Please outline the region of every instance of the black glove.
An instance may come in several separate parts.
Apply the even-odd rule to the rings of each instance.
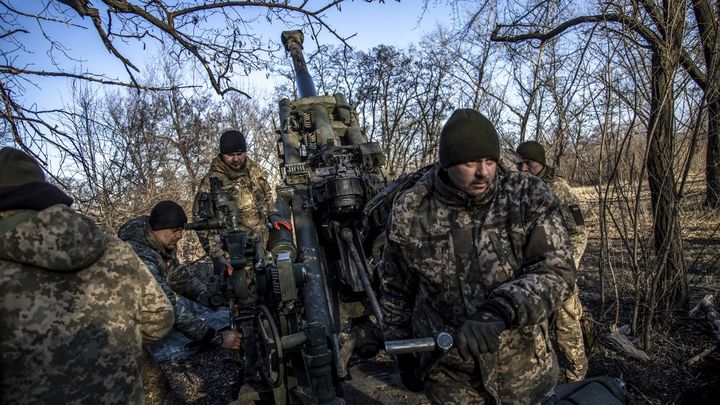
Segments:
[[[224,258],[220,257],[221,258],[214,259],[213,262],[213,273],[216,275],[220,275],[224,274],[228,265]]]
[[[424,391],[425,383],[418,376],[417,371],[419,364],[418,359],[412,354],[398,354],[397,359],[399,371],[402,383],[409,390],[413,392],[420,392]]]
[[[456,346],[461,357],[465,360],[469,360],[478,356],[483,353],[494,353],[499,349],[500,335],[508,327],[505,319],[497,314],[485,311],[480,311],[469,318],[464,322],[457,336],[457,341]]]

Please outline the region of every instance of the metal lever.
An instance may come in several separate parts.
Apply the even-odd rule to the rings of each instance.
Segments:
[[[440,332],[434,337],[386,341],[385,344],[385,349],[388,354],[398,354],[420,352],[428,352],[438,349],[444,352],[448,351],[453,346],[454,340],[451,334],[446,332]]]

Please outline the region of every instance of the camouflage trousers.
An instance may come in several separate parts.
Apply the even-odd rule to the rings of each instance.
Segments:
[[[168,380],[165,376],[157,363],[153,358],[148,349],[144,347],[141,367],[145,404],[148,405],[172,405],[172,395]]]
[[[425,383],[425,394],[429,401],[433,404],[494,404],[495,400],[484,388],[481,380],[474,374],[469,374],[452,370],[441,365],[438,365],[432,369],[426,378]]]
[[[576,285],[573,293],[554,314],[555,334],[558,352],[561,358],[562,373],[566,379],[570,382],[582,380],[585,376],[588,370],[588,360],[586,356],[581,326],[580,321],[583,311],[579,296],[579,291]]]

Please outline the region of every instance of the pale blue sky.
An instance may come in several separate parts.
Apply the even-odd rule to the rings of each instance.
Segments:
[[[326,20],[343,36],[358,34],[348,41],[357,50],[366,50],[381,44],[405,47],[418,41],[424,33],[430,32],[439,24],[450,24],[453,9],[442,1],[430,0],[427,11],[423,14],[423,0],[404,0],[400,2],[388,0],[383,4],[355,0],[341,3],[342,10],[331,9],[326,12]],[[14,61],[13,65],[33,70],[55,70],[48,56],[49,44],[44,35],[53,38],[65,46],[64,53],[59,48],[53,51],[65,68],[74,66],[76,71],[87,70],[105,75],[113,79],[127,80],[127,76],[120,62],[107,51],[92,27],[87,17],[84,21],[77,18],[74,22],[87,28],[57,24],[43,24],[41,32],[39,24],[28,22],[31,33],[24,39],[24,45],[32,52]],[[69,81],[61,78],[33,78],[36,85],[26,84],[23,92],[25,105],[35,104],[42,109],[58,108],[62,101],[69,101],[68,89]],[[119,49],[142,69],[158,56],[156,49],[144,49],[136,43],[125,46],[120,42]],[[259,35],[279,42],[280,34],[287,26],[277,23],[271,24],[260,18],[256,28]],[[268,90],[272,83],[263,84],[266,72],[256,72],[248,79],[240,79],[239,86],[254,85]],[[32,11],[40,2],[17,0],[10,3],[24,11]],[[321,41],[337,44],[338,39],[320,36]],[[313,42],[306,40],[306,52],[312,52]],[[311,6],[322,2],[319,0],[310,0]]]

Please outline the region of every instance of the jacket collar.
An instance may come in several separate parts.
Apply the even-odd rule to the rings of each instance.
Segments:
[[[249,168],[252,163],[251,163],[250,159],[246,157],[245,164],[238,170],[234,170],[223,161],[221,156],[217,155],[213,160],[211,164],[211,170],[213,170],[223,174],[227,179],[232,180],[236,179],[244,175],[249,172]]]
[[[458,189],[452,185],[451,181],[447,175],[446,171],[438,166],[434,175],[434,187],[436,195],[446,203],[452,206],[461,206],[469,208],[480,207],[492,201],[497,193],[498,185],[505,177],[505,171],[499,164],[495,177],[489,188],[480,196],[476,198],[472,198],[464,192]]]

